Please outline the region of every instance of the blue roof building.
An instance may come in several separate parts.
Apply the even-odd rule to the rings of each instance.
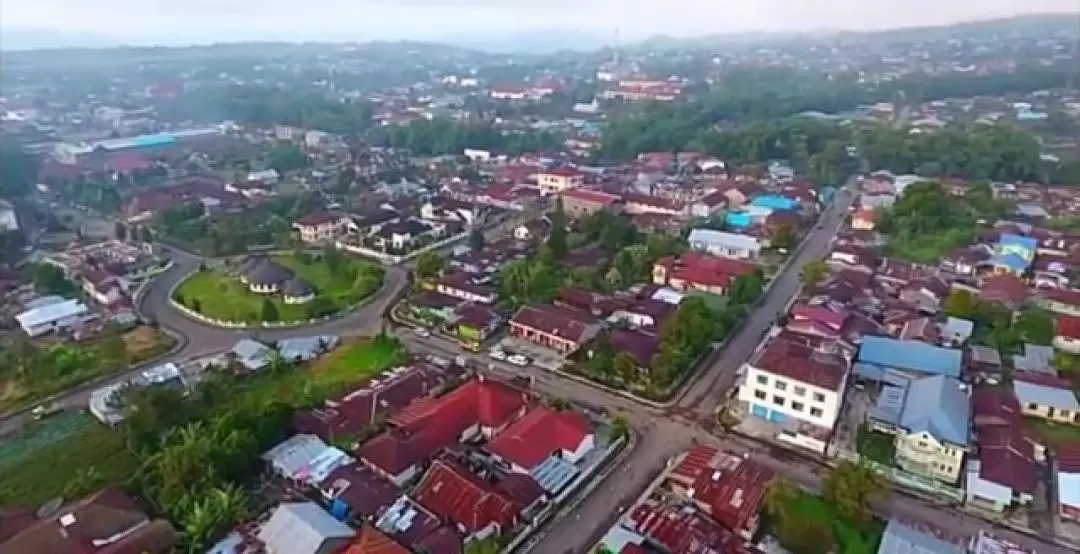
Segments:
[[[886,337],[868,336],[863,339],[856,361],[856,372],[861,377],[881,381],[888,370],[896,370],[911,373],[959,378],[961,373],[962,359],[962,351],[934,346],[923,342],[900,340]]]
[[[938,375],[913,380],[902,386],[885,386],[869,418],[878,425],[894,428],[908,434],[928,433],[940,441],[955,445],[967,446],[969,442],[970,404],[966,386],[958,380]]]
[[[745,212],[727,212],[725,215],[725,219],[724,223],[726,227],[738,229],[742,229],[750,227],[753,223],[753,219],[749,213]]]
[[[779,195],[771,194],[754,197],[750,202],[751,205],[765,207],[777,210],[783,210],[792,211],[798,209],[800,203],[796,200]]]

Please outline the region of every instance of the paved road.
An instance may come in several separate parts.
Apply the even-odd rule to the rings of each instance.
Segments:
[[[344,317],[316,325],[290,329],[243,331],[216,328],[188,318],[170,307],[167,299],[173,287],[198,266],[200,258],[174,249],[170,253],[174,265],[150,284],[139,300],[139,309],[146,316],[152,317],[162,326],[182,336],[183,347],[171,356],[155,361],[153,365],[169,362],[181,362],[229,349],[238,339],[256,334],[260,339],[274,341],[292,337],[325,334],[344,336],[370,335],[377,331],[382,322],[382,314],[387,307],[408,284],[406,269],[394,267],[386,268],[383,286],[369,301]],[[146,366],[136,366],[106,382],[75,388],[55,401],[65,409],[79,410],[88,406],[90,392],[108,384],[124,382],[143,370]],[[24,413],[0,420],[0,436],[19,430],[28,420],[30,414]]]

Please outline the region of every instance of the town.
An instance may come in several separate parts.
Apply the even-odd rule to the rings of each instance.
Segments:
[[[431,44],[216,45],[181,48],[6,52],[0,95],[0,554],[134,553],[281,554],[489,553],[588,554],[1066,553],[1080,550],[1080,97],[1075,84],[1080,28],[1050,16],[723,49],[703,42],[654,51],[618,45],[596,52],[523,57],[517,65],[496,54]]]

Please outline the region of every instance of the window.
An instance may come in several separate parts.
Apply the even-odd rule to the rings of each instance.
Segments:
[[[804,408],[804,404],[800,402],[793,402],[791,406],[792,410],[801,412]]]
[[[756,378],[756,383],[764,385],[768,384],[768,377],[764,375],[758,375]]]
[[[810,410],[810,412],[811,416],[816,417],[821,417],[823,414],[823,410],[819,408],[813,407]]]
[[[825,396],[823,393],[819,393],[816,392],[813,394],[813,398],[815,402],[824,402],[825,400]]]
[[[767,396],[765,392],[761,390],[755,390],[754,393],[755,398],[759,399],[760,400],[765,400]]]
[[[773,403],[778,406],[784,406],[785,402],[785,398],[781,396],[774,395],[773,398]]]
[[[786,381],[776,380],[774,384],[775,389],[779,391],[785,391],[787,385]]]
[[[805,396],[806,392],[806,388],[801,386],[795,386],[793,389],[794,394],[797,396],[801,397]]]
[[[1071,417],[1070,412],[1071,411],[1063,409],[1059,411],[1059,416],[1063,418],[1069,418]]]
[[[1034,403],[1029,403],[1028,405],[1028,409],[1031,410],[1036,410],[1038,409],[1038,405]]]

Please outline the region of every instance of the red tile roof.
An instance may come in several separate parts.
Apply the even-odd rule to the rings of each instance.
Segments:
[[[1062,337],[1075,340],[1080,339],[1080,317],[1062,315],[1057,317],[1056,326],[1056,335]]]
[[[991,276],[984,281],[980,293],[983,298],[990,300],[994,300],[1006,303],[1020,303],[1027,299],[1029,295],[1029,290],[1027,284],[1022,280],[1015,276],[1006,274]]]
[[[622,200],[619,196],[602,192],[582,189],[571,189],[561,193],[561,197],[573,199],[579,201],[609,206],[613,205]]]
[[[755,530],[757,517],[761,509],[766,486],[773,477],[773,472],[766,467],[752,460],[733,457],[734,461],[714,470],[705,470],[700,472],[693,486],[693,499],[707,506],[706,511],[716,520],[726,527],[739,532]]]
[[[483,530],[491,523],[498,524],[500,533],[505,532],[513,527],[518,514],[522,508],[498,492],[495,488],[474,476],[465,469],[445,460],[436,460],[417,486],[413,494],[419,503],[433,512],[463,527],[470,534]]]
[[[1039,290],[1039,295],[1050,300],[1071,306],[1080,306],[1080,290],[1070,289],[1063,289],[1045,288]]]
[[[1035,490],[1037,479],[1033,445],[1024,435],[1021,427],[988,427],[979,431],[977,436],[978,456],[980,463],[980,478],[998,484],[1008,487],[1017,492],[1033,494]]]
[[[678,464],[670,473],[671,476],[692,481],[706,468],[711,467],[719,455],[719,449],[710,446],[700,445],[687,451]]]
[[[625,352],[631,355],[640,366],[646,368],[651,367],[653,357],[660,351],[660,339],[658,335],[636,331],[630,331],[619,329],[613,329],[609,334],[612,347],[615,352]]]
[[[411,554],[411,551],[407,549],[369,525],[365,525],[360,531],[357,537],[343,550],[338,554]]]
[[[330,212],[316,212],[300,218],[296,221],[296,224],[302,226],[319,226],[333,223],[340,220],[341,216]]]
[[[1054,375],[1033,371],[1013,371],[1013,377],[1014,381],[1020,381],[1052,388],[1067,390],[1072,390],[1072,383],[1067,379]]]
[[[582,174],[575,169],[567,167],[560,167],[538,172],[543,175],[552,175],[560,177],[566,177],[571,178],[580,176]]]
[[[752,363],[753,366],[773,374],[783,376],[827,390],[836,391],[840,389],[848,370],[847,362],[837,355],[824,354],[824,349],[815,350],[804,343],[775,339],[769,343]]]
[[[596,329],[596,324],[584,314],[550,305],[538,305],[521,307],[512,320],[512,324],[523,326],[576,343],[581,344],[592,337],[590,331]]]
[[[975,426],[979,427],[986,425],[1022,426],[1022,414],[1018,400],[1012,390],[1004,387],[977,387],[972,392],[972,413]]]
[[[1071,443],[1059,445],[1056,449],[1054,454],[1057,461],[1057,468],[1059,472],[1072,473],[1080,473],[1080,441]]]
[[[548,458],[556,451],[576,452],[587,436],[591,434],[592,427],[584,416],[574,411],[556,411],[542,407],[534,410],[507,428],[487,445],[487,450],[493,454],[526,469],[531,469]]]
[[[719,552],[738,552],[736,545],[740,542],[732,532],[696,513],[648,504],[641,504],[632,509],[628,517],[635,531],[650,538],[661,545],[672,554],[715,554]]]

